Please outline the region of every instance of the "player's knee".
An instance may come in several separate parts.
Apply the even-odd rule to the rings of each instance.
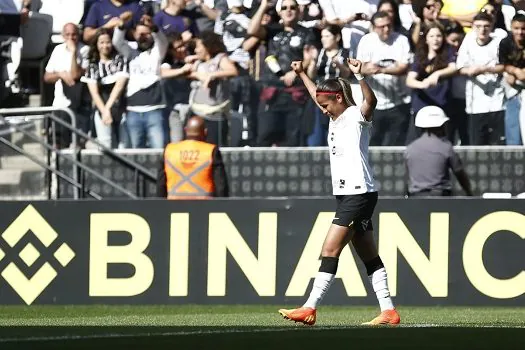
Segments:
[[[341,252],[341,248],[339,247],[326,246],[322,248],[321,256],[324,257],[339,257],[339,256]]]

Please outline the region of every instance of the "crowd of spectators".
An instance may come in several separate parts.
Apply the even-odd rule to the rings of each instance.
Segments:
[[[493,0],[165,0],[67,0],[68,6],[82,7],[83,17],[76,23],[65,23],[62,30],[63,41],[54,45],[42,79],[55,85],[53,106],[71,108],[76,115],[77,127],[112,148],[162,148],[168,143],[182,140],[185,121],[194,114],[205,119],[207,128],[207,141],[223,146],[326,146],[328,119],[308,100],[306,90],[289,65],[292,61],[301,60],[309,76],[316,81],[328,78],[341,77],[356,82],[344,62],[348,56],[364,61],[363,72],[378,99],[371,139],[371,146],[403,146],[416,139],[421,132],[414,122],[414,116],[425,106],[439,106],[448,116],[447,137],[455,145],[522,145],[525,132],[525,111],[521,107],[525,77],[525,11],[525,1]],[[61,11],[63,0],[1,0],[0,13],[38,11],[46,7],[48,12],[66,18]],[[59,130],[58,147],[69,147],[70,139],[67,129]],[[11,69],[4,85],[12,82],[14,73]],[[355,98],[359,105],[360,97],[356,88]]]

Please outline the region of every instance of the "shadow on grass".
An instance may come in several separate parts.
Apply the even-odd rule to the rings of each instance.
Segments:
[[[168,349],[172,350],[187,349],[242,349],[321,349],[336,348],[347,349],[449,349],[524,349],[525,329],[507,328],[448,327],[423,327],[373,328],[351,327],[347,328],[337,327],[308,327],[291,325],[287,327],[154,327],[4,327],[0,329],[0,349],[16,349],[20,350],[31,349],[93,349],[100,350],[131,349]]]

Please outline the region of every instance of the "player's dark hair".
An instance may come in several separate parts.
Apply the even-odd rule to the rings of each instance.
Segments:
[[[330,99],[335,99],[335,94],[340,93],[343,95],[345,102],[348,106],[356,105],[352,95],[351,85],[349,81],[345,79],[341,78],[330,78],[321,81],[317,86],[316,92],[327,93],[333,93],[332,95],[328,95]]]

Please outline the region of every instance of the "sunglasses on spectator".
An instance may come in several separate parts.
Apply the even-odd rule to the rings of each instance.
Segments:
[[[292,6],[284,6],[280,9],[283,11],[287,10],[291,10],[292,11],[297,9],[298,8],[294,5],[290,5]]]

